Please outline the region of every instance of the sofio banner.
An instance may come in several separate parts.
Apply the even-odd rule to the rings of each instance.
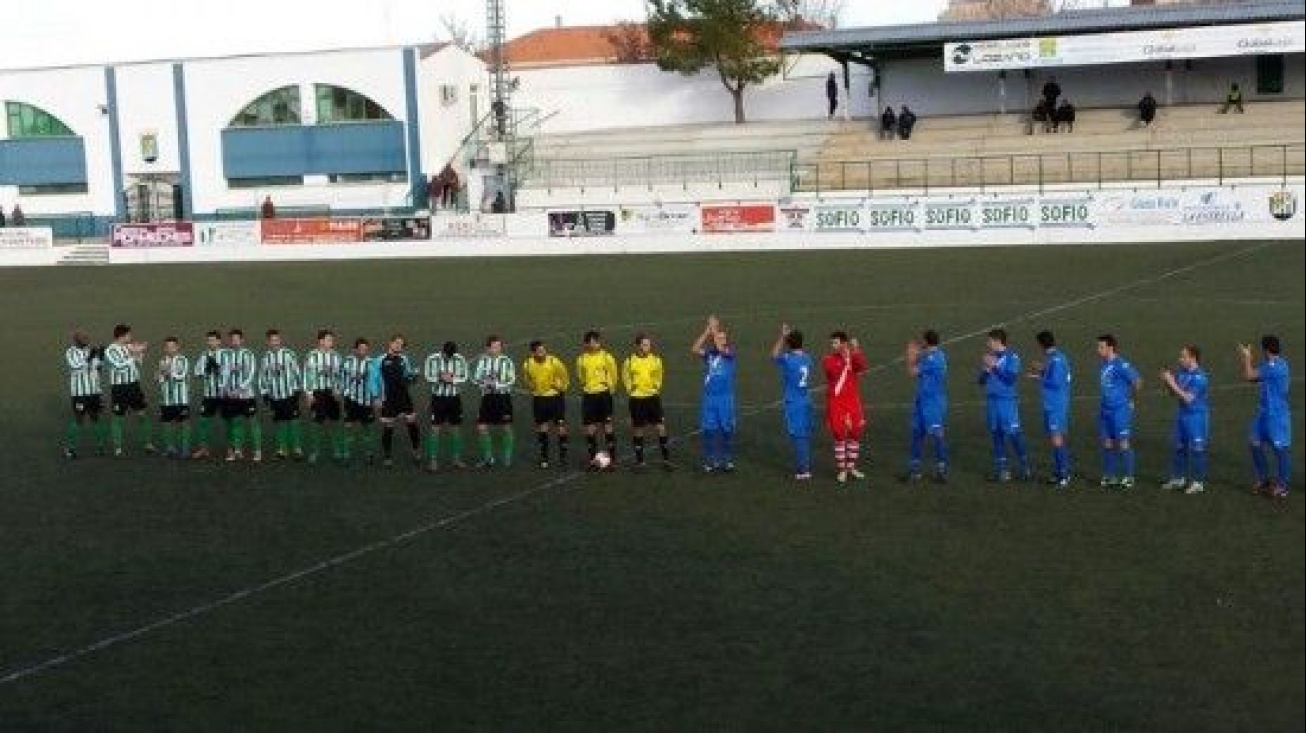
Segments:
[[[127,248],[184,247],[194,246],[195,241],[193,224],[189,222],[171,222],[169,223],[123,224],[114,225],[111,242],[112,247]]]

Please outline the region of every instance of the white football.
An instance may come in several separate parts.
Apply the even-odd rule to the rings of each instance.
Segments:
[[[600,451],[595,454],[592,462],[597,468],[604,469],[608,468],[612,462],[611,456],[605,451]]]

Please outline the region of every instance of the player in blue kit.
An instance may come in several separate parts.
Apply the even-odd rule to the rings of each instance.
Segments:
[[[1047,329],[1038,333],[1035,338],[1044,355],[1043,360],[1034,364],[1030,376],[1039,382],[1042,402],[1044,428],[1052,448],[1052,473],[1047,483],[1062,490],[1069,485],[1070,469],[1070,459],[1067,441],[1072,381],[1071,368],[1067,357],[1057,348],[1054,334]]]
[[[813,429],[812,406],[809,391],[810,378],[814,367],[811,356],[803,350],[803,334],[785,324],[780,327],[780,334],[771,351],[772,360],[780,368],[783,397],[783,412],[787,434],[794,449],[795,461],[795,479],[799,481],[811,480],[812,476],[811,436]]]
[[[703,331],[691,346],[691,351],[703,361],[704,369],[700,425],[703,435],[703,465],[706,472],[735,470],[732,442],[736,426],[735,407],[735,388],[736,356],[734,348],[716,316],[708,317]]]
[[[1255,492],[1275,498],[1288,497],[1291,472],[1291,411],[1289,403],[1290,372],[1288,363],[1282,358],[1280,339],[1274,335],[1266,335],[1261,338],[1262,360],[1259,366],[1253,364],[1252,348],[1248,345],[1239,346],[1245,380],[1259,383],[1258,408],[1249,430],[1249,441],[1256,478]],[[1268,444],[1275,454],[1277,478],[1271,479],[1264,447]]]
[[[916,379],[917,385],[911,420],[910,450],[908,472],[904,478],[905,482],[919,482],[922,478],[923,445],[927,438],[932,442],[935,465],[931,479],[936,483],[946,483],[948,458],[945,430],[948,401],[947,396],[947,358],[941,347],[938,331],[931,329],[923,332],[919,340],[908,341],[905,360],[909,375]]]
[[[1031,479],[1026,448],[1019,416],[1018,387],[1021,370],[1019,356],[1008,347],[1006,329],[996,328],[988,332],[987,346],[978,380],[985,390],[987,413],[987,425],[991,435],[993,472],[988,479],[993,482],[1008,482],[1013,480],[1006,454],[1006,442],[1010,442],[1017,461],[1018,475],[1023,480]]]
[[[1099,434],[1102,452],[1102,487],[1128,489],[1134,487],[1134,452],[1131,445],[1132,424],[1135,400],[1142,388],[1142,378],[1134,366],[1117,352],[1118,343],[1113,334],[1104,334],[1097,337],[1097,351],[1101,360],[1099,375],[1101,392],[1099,419]]]
[[[1165,369],[1160,374],[1160,378],[1167,391],[1179,401],[1174,428],[1174,451],[1171,478],[1161,486],[1167,490],[1184,490],[1186,494],[1197,494],[1203,492],[1207,474],[1207,451],[1209,436],[1208,376],[1200,365],[1200,352],[1197,346],[1187,345],[1181,349],[1177,370]]]

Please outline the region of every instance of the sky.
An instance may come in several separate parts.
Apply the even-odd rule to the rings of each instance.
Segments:
[[[0,69],[24,68],[268,52],[404,44],[431,41],[442,33],[441,16],[452,15],[484,37],[485,15],[483,0],[178,0],[15,0],[6,3],[0,34]],[[506,0],[509,38],[553,24],[559,16],[565,25],[606,24],[621,20],[643,20],[645,0]],[[933,22],[947,0],[844,0],[841,27]]]

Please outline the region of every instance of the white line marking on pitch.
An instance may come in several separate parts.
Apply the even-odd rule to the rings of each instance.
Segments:
[[[430,521],[406,531],[365,545],[315,564],[170,615],[121,633],[105,637],[92,643],[31,665],[15,668],[0,677],[0,685],[8,685],[81,659],[99,651],[125,643],[272,590],[350,562],[376,551],[396,546],[433,531],[445,528],[569,483],[584,475],[577,470],[530,488],[500,497],[472,508]],[[1139,286],[1155,283],[1211,265],[1257,252],[1272,245],[1268,242],[1202,260],[1152,276],[1135,280],[1103,291],[1023,314],[944,340],[946,345],[982,335],[991,328],[1034,319],[1106,298]],[[874,367],[870,371],[877,372],[902,361],[902,356]],[[694,436],[700,431],[694,430],[678,436],[678,442]],[[779,405],[777,400],[752,411],[757,412]]]

